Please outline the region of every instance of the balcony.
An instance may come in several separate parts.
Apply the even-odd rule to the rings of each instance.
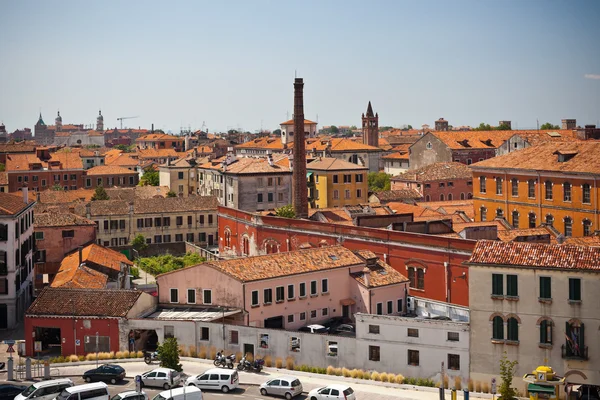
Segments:
[[[572,350],[571,345],[567,344],[563,344],[561,348],[562,350],[562,358],[570,360],[577,360],[588,361],[588,346],[580,347],[578,352]]]

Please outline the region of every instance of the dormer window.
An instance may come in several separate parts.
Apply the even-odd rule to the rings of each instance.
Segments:
[[[558,162],[566,162],[568,161],[578,154],[578,152],[576,151],[562,151],[560,150],[553,153],[554,154],[558,156]]]

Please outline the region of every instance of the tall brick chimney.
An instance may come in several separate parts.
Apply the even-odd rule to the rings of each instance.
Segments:
[[[304,122],[303,99],[303,78],[295,78],[294,85],[294,130],[293,153],[294,160],[293,165],[293,206],[297,218],[308,218],[308,195],[306,173],[306,161],[305,138]]]

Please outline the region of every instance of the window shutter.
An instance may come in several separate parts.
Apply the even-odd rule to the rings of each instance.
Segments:
[[[565,333],[567,340],[565,341],[567,341],[566,345],[567,355],[571,355],[572,353],[572,346],[570,341],[571,337],[571,328],[569,322],[567,322],[569,321],[565,322]]]
[[[546,343],[546,320],[542,320],[540,324],[540,343]]]
[[[579,345],[580,350],[580,354],[584,355],[585,354],[585,350],[584,331],[584,323],[581,323],[580,326]]]

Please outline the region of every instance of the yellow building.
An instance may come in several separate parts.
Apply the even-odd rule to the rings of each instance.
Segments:
[[[491,220],[497,217],[503,217],[516,228],[532,228],[544,223],[552,226],[560,233],[567,237],[577,237],[588,236],[600,229],[598,200],[600,193],[598,187],[600,183],[600,142],[554,142],[531,147],[470,165],[473,171],[475,221]]]
[[[368,180],[367,180],[368,168],[352,163],[335,158],[319,158],[307,165],[307,173],[309,181],[309,204],[311,208],[322,208],[341,207],[351,205],[355,205],[367,202],[368,194]]]

